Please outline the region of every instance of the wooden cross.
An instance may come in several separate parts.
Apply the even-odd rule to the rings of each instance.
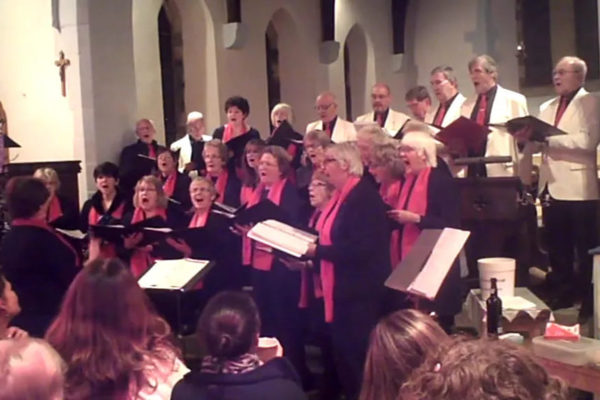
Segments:
[[[64,52],[61,50],[59,53],[59,59],[55,61],[55,65],[60,68],[59,69],[59,74],[61,82],[62,94],[63,97],[66,97],[66,67],[70,65],[70,60],[65,58]]]

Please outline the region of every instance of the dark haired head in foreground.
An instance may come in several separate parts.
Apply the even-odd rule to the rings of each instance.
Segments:
[[[481,339],[477,340],[467,340],[458,338],[445,344],[432,354],[422,366],[402,388],[399,400],[561,400],[569,398],[567,388],[561,381],[551,377],[533,358],[527,350],[507,342]]]

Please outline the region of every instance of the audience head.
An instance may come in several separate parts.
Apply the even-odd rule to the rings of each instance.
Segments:
[[[2,271],[0,269],[0,319],[6,322],[6,323],[21,312],[21,309],[18,296],[12,287],[11,283],[6,278]]]
[[[315,170],[312,175],[310,183],[308,187],[310,205],[316,209],[323,210],[330,200],[335,189],[333,185],[328,182],[327,178],[323,172],[319,170]]]
[[[496,61],[490,55],[479,55],[470,60],[468,67],[471,79],[477,94],[483,94],[487,92],[496,85],[498,74]]]
[[[240,96],[234,96],[227,99],[225,103],[225,110],[227,117],[228,122],[237,125],[243,124],[250,112],[250,107],[248,101],[244,98]]]
[[[428,167],[437,167],[437,149],[440,143],[433,138],[426,125],[419,123],[409,123],[406,127],[406,132],[401,141],[401,145],[399,150],[400,156],[403,160],[405,164],[405,174],[411,174],[418,173],[419,171]]]
[[[137,121],[136,126],[136,134],[141,142],[148,144],[152,143],[154,139],[156,131],[155,130],[154,123],[150,119],[144,118]]]
[[[374,146],[385,144],[391,140],[389,136],[378,124],[371,124],[361,128],[357,133],[357,147],[360,154],[363,165],[368,166],[371,161]]]
[[[260,182],[268,186],[269,186],[288,176],[291,171],[291,158],[284,148],[271,145],[265,147],[262,152],[259,163],[258,171]]]
[[[152,364],[150,360],[171,360],[176,348],[169,342],[170,329],[167,323],[152,311],[149,300],[125,264],[115,258],[92,260],[86,264],[73,281],[66,294],[58,314],[46,333],[46,338],[65,360],[68,366],[66,387],[70,398],[117,398],[117,394],[127,393],[131,384],[136,384],[139,389],[148,382],[144,375],[144,368]]]
[[[444,104],[454,97],[458,92],[458,87],[457,80],[452,67],[445,65],[435,67],[431,72],[430,77],[430,83],[434,93],[440,104]]]
[[[255,138],[249,140],[246,144],[244,149],[242,166],[243,168],[244,185],[252,186],[257,183],[258,178],[257,173],[260,156],[264,148],[266,147],[266,143],[261,139]]]
[[[226,145],[219,139],[214,139],[205,143],[202,154],[206,166],[207,174],[216,176],[221,173],[227,162],[228,158],[228,149]]]
[[[204,211],[210,209],[214,200],[219,196],[212,180],[205,177],[195,177],[190,184],[189,190],[191,201],[194,209]]]
[[[63,400],[64,375],[65,365],[59,354],[47,343],[41,339],[26,338],[15,340],[0,340],[0,400]]]
[[[136,184],[133,199],[133,203],[134,207],[147,211],[155,210],[157,208],[166,208],[168,203],[168,199],[163,189],[161,180],[154,176],[147,175],[141,178]]]
[[[109,195],[116,192],[116,189],[119,182],[119,169],[117,165],[111,162],[105,162],[100,164],[94,169],[93,174],[97,189],[104,195]]]
[[[449,338],[439,325],[428,316],[418,311],[408,309],[395,312],[381,319],[371,333],[369,348],[367,354],[360,400],[396,399],[400,388],[414,370],[420,366],[434,349]]]
[[[291,125],[293,122],[293,112],[292,108],[289,104],[283,103],[277,103],[272,110],[270,116],[271,120],[271,124],[276,128],[280,126],[283,121],[288,121]]]
[[[383,113],[389,109],[392,100],[391,93],[390,89],[388,85],[383,83],[376,83],[373,87],[371,93],[371,98],[373,111],[377,113]]]
[[[60,180],[57,172],[52,168],[45,167],[43,168],[39,168],[34,171],[33,177],[42,180],[46,186],[51,196],[54,196],[60,187]]]
[[[310,161],[314,167],[319,168],[322,164],[324,157],[325,152],[325,148],[332,143],[330,138],[328,134],[321,130],[314,130],[306,133],[303,142],[305,151]]]
[[[394,143],[386,143],[374,147],[372,154],[371,162],[369,166],[369,171],[379,184],[400,180],[404,174],[404,161],[400,156],[397,147]]]
[[[205,123],[203,114],[197,111],[192,111],[187,115],[186,126],[187,133],[195,140],[201,140],[206,131]]]
[[[344,142],[331,145],[326,148],[324,162],[323,160],[322,170],[328,181],[337,189],[341,190],[350,177],[362,177],[364,167],[361,160],[360,155],[354,144],[349,142]]]
[[[210,355],[222,359],[234,359],[246,353],[254,353],[258,342],[261,323],[257,307],[253,300],[249,295],[242,292],[225,291],[214,296],[205,307],[198,322],[197,334],[200,341],[206,348]]]
[[[568,56],[560,59],[553,70],[553,82],[557,95],[567,95],[580,88],[584,84],[587,72],[587,66],[584,60],[573,56]]]
[[[326,123],[331,122],[337,115],[337,111],[338,107],[335,95],[330,92],[323,92],[317,96],[315,104],[315,109],[317,112],[320,120]]]
[[[526,350],[508,342],[482,339],[476,340],[455,339],[445,343],[433,352],[418,370],[416,370],[402,389],[399,399],[406,400],[529,400],[560,400],[569,398],[566,386],[560,381],[550,377],[543,367],[536,363],[531,354]]]
[[[157,167],[159,172],[164,176],[170,175],[172,173],[176,172],[178,156],[176,152],[173,152],[167,148],[163,148],[158,151],[157,156]]]
[[[6,186],[7,202],[7,206],[11,219],[39,217],[41,219],[45,219],[50,193],[42,180],[31,177],[15,177],[10,179]]]
[[[405,97],[406,104],[412,114],[417,120],[424,121],[425,117],[431,106],[431,99],[429,94],[427,90],[424,86],[417,86],[410,89],[406,92]]]

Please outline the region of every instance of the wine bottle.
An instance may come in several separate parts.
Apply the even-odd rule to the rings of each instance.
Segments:
[[[486,302],[487,331],[488,336],[492,336],[497,337],[500,332],[501,328],[502,312],[502,301],[498,295],[497,280],[496,278],[491,278],[491,293]]]

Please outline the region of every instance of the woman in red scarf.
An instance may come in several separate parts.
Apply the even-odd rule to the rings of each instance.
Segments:
[[[389,241],[389,228],[384,204],[374,185],[362,177],[363,167],[358,150],[352,143],[341,143],[327,147],[323,164],[323,170],[328,180],[336,189],[332,199],[318,221],[322,226],[319,232],[319,243],[310,248],[307,255],[320,259],[320,270],[325,306],[325,319],[329,324],[337,373],[344,392],[347,398],[355,400],[358,396],[370,331],[375,325],[381,313],[384,282],[390,272]]]
[[[244,150],[243,157],[242,171],[243,173],[242,185],[240,195],[240,204],[244,204],[248,203],[257,185],[259,184],[258,169],[259,160],[263,150],[266,146],[266,143],[261,139],[251,139],[246,145]]]
[[[386,144],[377,145],[372,149],[371,158],[369,165],[369,171],[379,186],[379,192],[382,198],[389,208],[394,208],[398,202],[404,174],[404,162],[400,157],[396,146],[391,143]],[[399,261],[399,246],[400,234],[397,229],[391,232],[390,245],[391,268],[395,268]]]
[[[133,200],[134,210],[132,214],[126,216],[124,219],[124,225],[140,223],[144,223],[146,227],[162,228],[166,227],[175,228],[181,227],[182,223],[179,213],[167,212],[167,205],[168,201],[163,189],[161,180],[153,176],[145,176],[139,180],[136,185]],[[131,251],[130,258],[130,264],[132,273],[136,279],[140,277],[153,264],[156,259],[165,258],[176,258],[177,255],[170,246],[162,244],[154,244],[140,245],[143,238],[143,233],[136,233],[124,238],[124,248]]]
[[[204,144],[203,157],[206,167],[206,177],[212,181],[217,193],[216,201],[237,208],[240,204],[240,195],[241,185],[240,181],[235,174],[231,173],[226,167],[228,158],[228,150],[226,145],[220,139],[214,139]]]
[[[448,227],[458,228],[460,224],[459,195],[458,189],[451,175],[437,167],[437,147],[438,143],[427,131],[425,126],[422,131],[417,127],[405,133],[401,143],[400,154],[405,164],[405,180],[395,209],[388,212],[390,218],[402,225],[399,258],[401,259],[409,252],[423,229],[442,229]],[[433,304],[425,304],[424,307],[437,313],[441,325],[448,331],[453,324],[455,314],[461,310],[461,287],[460,270],[456,262],[448,274]]]
[[[298,307],[300,288],[300,272],[290,270],[286,267],[271,253],[271,249],[253,241],[251,258],[252,272],[252,281],[256,300],[263,319],[261,335],[266,336],[274,336],[278,338],[286,352],[286,356],[297,369],[301,376],[308,377],[308,371],[305,363],[301,329],[302,325],[298,313]],[[289,218],[288,223],[297,224],[299,219],[299,211],[300,203],[296,187],[287,178],[291,169],[290,158],[285,149],[278,146],[267,146],[263,151],[260,158],[258,170],[260,182],[254,192],[248,203],[249,207],[267,199],[282,208]]]
[[[11,228],[2,239],[2,248],[0,252],[0,262],[6,277],[11,283],[20,300],[22,312],[14,319],[14,323],[27,331],[33,336],[41,337],[58,310],[63,296],[77,272],[80,261],[78,255],[68,242],[46,223],[46,219],[50,196],[49,192],[41,180],[30,177],[20,177],[9,180],[6,189],[8,210],[11,218]]]
[[[51,168],[38,168],[33,175],[34,177],[42,180],[50,193],[50,201],[46,218],[48,224],[55,228],[66,229],[68,230],[77,229],[79,224],[79,213],[76,205],[67,198],[59,194],[60,182],[57,172]]]
[[[224,109],[227,115],[228,122],[223,126],[216,129],[213,133],[213,138],[222,140],[228,147],[230,156],[228,164],[228,168],[231,172],[235,172],[238,178],[242,178],[241,170],[242,162],[242,155],[246,144],[249,140],[260,138],[260,133],[255,129],[249,126],[246,121],[250,111],[250,107],[248,102],[245,98],[238,96],[227,98]]]
[[[163,190],[168,199],[168,209],[173,212],[186,213],[191,208],[191,204],[188,191],[191,180],[186,174],[180,173],[177,169],[177,158],[174,153],[167,149],[161,149],[158,151],[157,162],[158,175],[162,183]]]

